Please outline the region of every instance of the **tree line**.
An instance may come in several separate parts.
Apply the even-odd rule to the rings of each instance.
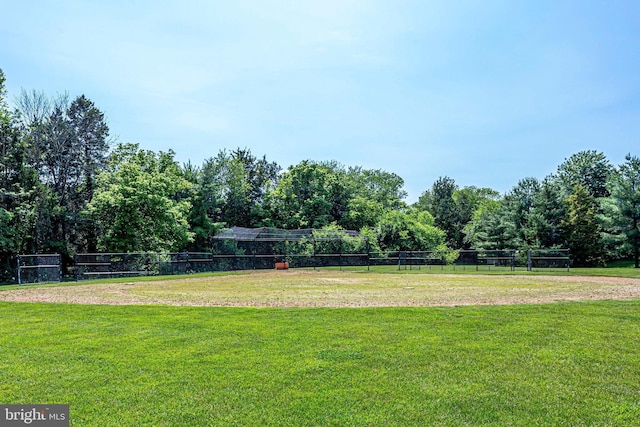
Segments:
[[[103,111],[83,95],[72,99],[66,94],[50,97],[41,92],[23,90],[11,108],[7,99],[4,74],[0,68],[0,274],[7,278],[12,257],[20,253],[60,253],[68,265],[76,252],[210,251],[213,235],[226,227],[335,228],[358,230],[368,237],[373,251],[453,249],[488,249],[569,248],[575,265],[598,265],[614,259],[634,259],[637,267],[640,244],[640,159],[629,154],[622,165],[613,166],[603,153],[592,150],[578,152],[561,162],[555,173],[542,179],[524,178],[504,195],[490,188],[459,187],[451,177],[440,177],[412,204],[407,204],[403,178],[392,172],[345,166],[336,162],[303,161],[284,170],[276,163],[255,155],[247,148],[223,149],[200,165],[176,163],[174,152],[144,150],[137,144],[112,143]]]

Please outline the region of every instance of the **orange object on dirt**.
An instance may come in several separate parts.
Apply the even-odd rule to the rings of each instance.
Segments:
[[[275,269],[278,270],[287,270],[289,267],[289,263],[287,262],[276,262],[275,265]]]

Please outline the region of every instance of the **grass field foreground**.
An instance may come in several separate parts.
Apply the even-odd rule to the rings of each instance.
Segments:
[[[0,403],[70,403],[72,426],[351,425],[640,425],[640,303],[637,279],[629,278],[409,274],[325,271],[261,272],[192,277],[146,278],[3,289],[0,299],[44,297],[48,303],[0,302]],[[189,307],[184,305],[255,305],[261,308],[233,307]],[[334,308],[309,306],[364,306],[372,304],[392,307]],[[441,307],[406,307],[412,303]],[[538,304],[534,301],[565,301]]]
[[[549,304],[428,308],[301,309],[297,308],[233,308],[0,303],[0,402],[70,403],[73,426],[333,425],[637,425],[640,415],[640,301],[636,300]]]

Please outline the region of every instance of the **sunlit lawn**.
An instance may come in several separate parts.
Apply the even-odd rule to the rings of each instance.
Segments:
[[[341,425],[617,425],[638,425],[640,414],[640,299],[620,301],[436,308],[234,308],[0,303],[0,403],[70,403],[72,424],[76,426]]]

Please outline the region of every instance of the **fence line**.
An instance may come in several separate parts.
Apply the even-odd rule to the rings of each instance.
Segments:
[[[29,283],[52,282],[58,282],[62,280],[62,269],[61,256],[58,254],[28,254],[17,256],[17,281],[19,285]]]
[[[534,269],[555,268],[570,269],[569,251],[565,249],[552,250],[527,250],[523,251],[511,250],[478,251],[472,250],[448,251],[398,251],[374,253],[304,253],[300,254],[280,253],[265,254],[254,251],[226,254],[182,252],[178,253],[108,253],[76,254],[74,266],[76,280],[83,280],[93,278],[185,274],[204,272],[265,269],[274,268],[277,262],[286,262],[293,268],[352,267],[366,267],[382,265],[396,266],[400,269],[417,269],[448,265],[465,269],[470,266],[476,269],[507,268],[513,271],[517,268],[525,268],[528,272]]]
[[[532,271],[536,269],[570,269],[571,263],[569,249],[531,249],[527,250],[390,251],[385,252],[295,253],[260,253],[254,250],[239,250],[235,253],[219,254],[208,252],[149,253],[80,253],[75,255],[72,271],[77,281],[95,278],[103,278],[187,274],[205,272],[244,270],[271,269],[279,262],[287,262],[291,268],[353,267],[396,266],[400,270],[445,267],[480,270],[503,269]],[[58,281],[62,280],[61,258],[60,254],[32,254],[17,256],[17,279],[19,284]]]

